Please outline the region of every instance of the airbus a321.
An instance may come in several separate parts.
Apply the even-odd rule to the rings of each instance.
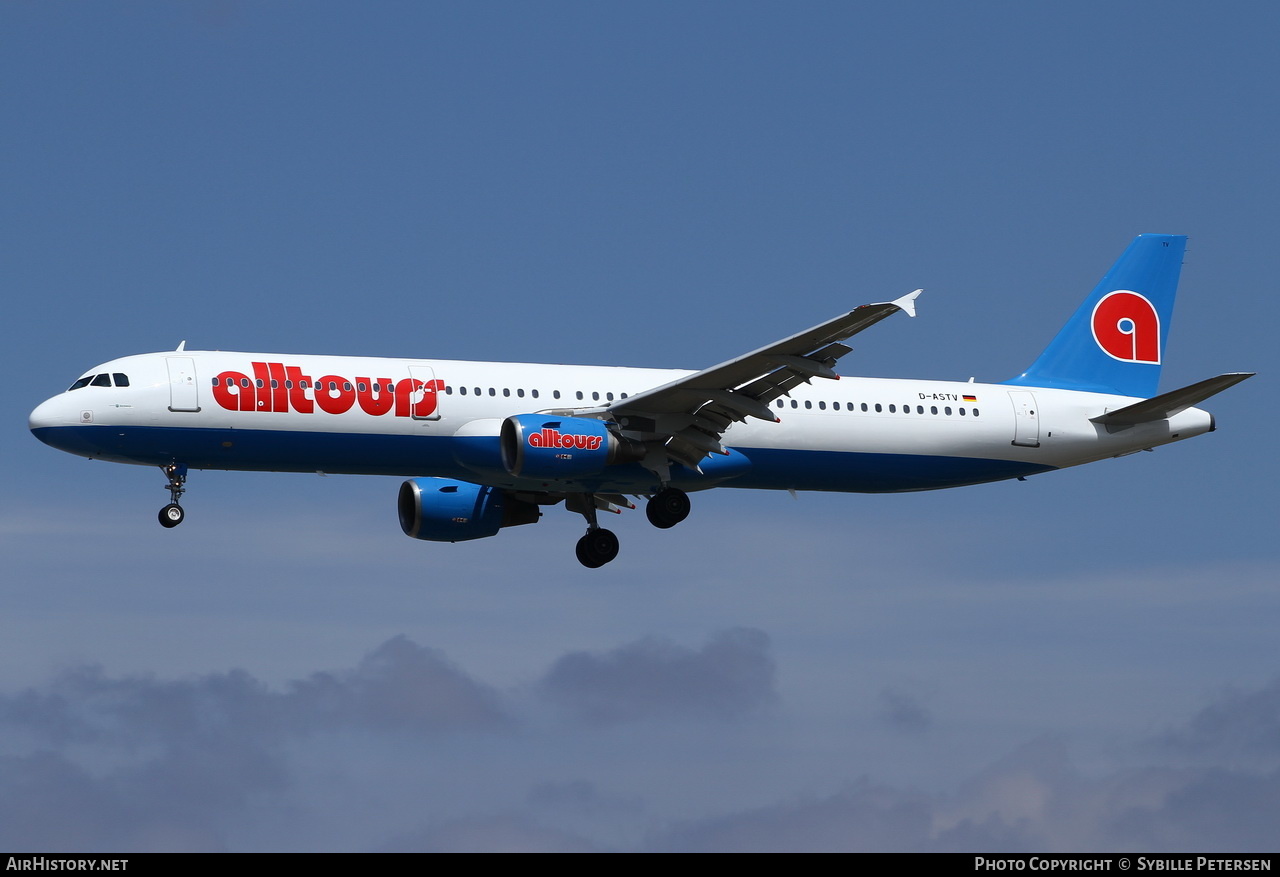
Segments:
[[[544,509],[559,504],[585,518],[587,530],[575,546],[579,562],[594,569],[616,559],[619,539],[599,524],[601,514],[635,507],[628,497],[645,498],[647,518],[657,528],[671,528],[690,514],[689,492],[717,487],[878,493],[928,490],[1015,479],[1167,444],[1214,430],[1214,418],[1194,405],[1252,375],[1232,372],[1156,395],[1186,237],[1148,233],[1137,237],[1032,366],[1014,379],[992,384],[930,380],[840,378],[834,366],[850,349],[844,341],[899,311],[914,317],[918,290],[890,302],[864,305],[812,328],[702,371],[228,352],[177,350],[124,357],[96,366],[30,413],[30,429],[43,443],[81,457],[162,468],[171,500],[158,514],[164,528],[181,524],[187,472],[196,469],[345,473],[408,477],[398,490],[398,515],[404,533],[416,539],[452,543],[494,536],[501,528],[538,522]]]

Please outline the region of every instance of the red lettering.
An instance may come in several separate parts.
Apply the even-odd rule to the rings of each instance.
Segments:
[[[366,377],[356,376],[357,397],[360,407],[365,413],[376,416],[384,414],[389,411],[394,403],[394,393],[391,389],[392,380],[388,378],[378,378],[375,382]]]
[[[443,389],[445,385],[442,380],[437,379],[427,382],[423,382],[421,386],[421,397],[414,407],[414,416],[419,418],[428,417],[436,412],[438,404],[438,391]]]
[[[241,410],[250,411],[254,410],[255,396],[252,389],[243,386],[250,383],[249,379],[242,373],[231,371],[224,371],[217,376],[217,381],[213,388],[213,394],[215,399],[222,408],[229,410]]]
[[[390,378],[356,377],[354,385],[350,379],[336,375],[326,375],[314,381],[298,367],[276,362],[251,362],[252,378],[238,371],[224,371],[217,376],[212,389],[214,398],[220,407],[234,411],[250,411],[314,413],[316,406],[325,413],[341,414],[351,410],[358,402],[361,411],[372,416],[383,416],[393,411],[396,417],[429,417],[437,411],[439,391],[445,388],[444,380],[423,381],[409,377],[394,383]]]
[[[331,414],[341,414],[349,410],[355,404],[355,392],[348,380],[339,376],[331,375],[322,376],[317,382],[314,395],[316,404],[324,411]]]
[[[287,380],[283,363],[268,363],[271,390],[272,410],[279,412],[285,412],[289,411],[288,392],[285,386]]]
[[[527,440],[530,447],[543,448],[557,448],[587,450],[599,450],[604,437],[598,436],[575,434],[564,434],[555,429],[545,428],[538,432],[529,434]]]
[[[272,400],[269,385],[270,378],[266,363],[254,362],[252,366],[255,380],[256,398],[255,411],[272,412]]]
[[[399,380],[395,388],[395,416],[425,418],[435,413],[438,403],[437,391],[444,388],[444,382],[438,379],[426,382],[411,378]]]
[[[300,413],[313,413],[314,405],[313,399],[307,396],[307,389],[303,384],[309,384],[311,380],[310,376],[301,373],[300,368],[293,366],[285,366],[285,370],[288,389],[289,402],[292,409]]]

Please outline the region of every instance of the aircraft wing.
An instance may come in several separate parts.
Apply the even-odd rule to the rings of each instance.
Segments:
[[[836,361],[851,350],[843,341],[900,310],[915,316],[914,300],[923,290],[916,290],[894,301],[868,304],[812,328],[746,354],[628,398],[598,411],[616,421],[623,430],[644,440],[660,442],[664,459],[646,458],[645,465],[651,468],[666,467],[668,459],[696,470],[709,453],[727,453],[720,444],[720,436],[733,421],[743,422],[748,416],[775,422],[779,420],[768,404],[795,387],[816,377],[839,379],[833,368]]]

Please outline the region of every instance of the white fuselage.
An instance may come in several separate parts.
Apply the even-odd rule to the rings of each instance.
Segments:
[[[548,490],[549,484],[509,476],[496,461],[497,435],[504,417],[549,410],[594,409],[687,375],[687,371],[562,365],[246,353],[179,351],[122,357],[87,372],[88,384],[48,399],[30,415],[31,430],[45,443],[82,456],[143,465],[183,465],[195,469],[298,471],[448,477],[522,490]],[[729,455],[711,455],[698,473],[678,466],[671,482],[690,490],[713,486],[875,492],[922,490],[1012,478],[1124,454],[1201,434],[1214,428],[1211,415],[1194,407],[1168,419],[1119,428],[1093,424],[1090,419],[1136,402],[1135,398],[1068,390],[928,380],[846,378],[803,385],[770,404],[780,423],[752,419],[731,425],[722,438]],[[653,473],[633,463],[556,489],[648,493],[658,488]]]

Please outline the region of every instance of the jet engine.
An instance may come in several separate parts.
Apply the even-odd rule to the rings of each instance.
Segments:
[[[398,497],[398,511],[400,524],[405,534],[416,539],[443,542],[461,542],[495,535],[500,528],[538,522],[541,513],[535,504],[518,499],[501,489],[443,478],[408,479],[401,486]]]
[[[550,480],[571,479],[598,474],[608,465],[635,462],[643,459],[645,452],[643,444],[616,435],[610,431],[605,423],[595,419],[529,414],[508,417],[502,424],[500,442],[503,465],[510,474],[521,477]]]

